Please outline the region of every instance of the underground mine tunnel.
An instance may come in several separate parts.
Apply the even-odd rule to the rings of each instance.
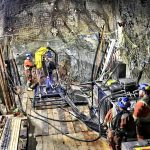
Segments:
[[[3,150],[103,150],[146,150],[150,149],[150,21],[150,0],[44,0],[0,0],[0,149]]]

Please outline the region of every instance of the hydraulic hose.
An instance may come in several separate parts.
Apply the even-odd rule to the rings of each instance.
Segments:
[[[45,120],[38,117],[34,116],[30,114],[27,114],[22,108],[22,110],[24,113],[24,115],[25,113],[27,117],[28,116],[42,121],[53,127],[54,129],[58,131],[62,134],[68,137],[69,138],[70,138],[77,141],[84,142],[93,142],[99,140],[97,139],[101,139],[99,138],[101,137],[99,133],[99,136],[97,138],[90,140],[85,140],[76,138],[66,134],[67,133],[63,133],[60,129],[57,128],[49,122]],[[54,119],[53,120],[54,122]],[[100,128],[100,127],[99,126],[99,128]]]
[[[82,142],[93,142],[98,140],[98,138],[99,140],[101,136],[99,132],[99,134],[100,135],[96,138],[92,140],[84,140],[80,139],[70,136],[65,133],[64,133],[53,125],[47,121],[38,117],[28,114],[26,114],[26,115],[34,118],[42,121],[49,124],[51,126],[58,131],[64,135],[74,140],[76,140]],[[38,115],[44,118],[54,121],[64,122],[63,120],[58,120],[50,118],[48,118],[37,113]],[[99,127],[99,131],[100,131],[100,125]],[[69,121],[69,122],[71,121],[69,119]],[[65,121],[65,122],[68,122],[68,121]],[[35,110],[34,112],[36,113]]]
[[[100,132],[99,132],[99,136],[96,138],[92,140],[84,140],[72,137],[72,136],[67,135],[57,128],[50,123],[38,117],[30,115],[31,114],[27,114],[28,116],[33,117],[36,119],[38,119],[47,123],[57,130],[58,131],[64,135],[65,135],[70,138],[76,140],[83,142],[93,142],[99,139],[100,139],[101,135]],[[79,112],[79,111],[73,103],[73,106],[71,105],[72,103],[71,102],[69,103],[68,104],[73,107],[71,107],[73,110],[73,111],[76,111],[74,112],[78,114],[77,120],[78,119],[80,118],[81,121],[86,124],[88,123],[93,123],[87,120],[88,119],[87,116],[86,116]],[[100,123],[99,126],[99,130],[98,131],[100,131]],[[55,120],[53,119],[52,119],[53,121]],[[94,124],[90,125],[92,126]],[[44,118],[43,115],[42,117]],[[50,117],[49,119],[51,119]]]
[[[119,92],[111,93],[111,94],[105,96],[101,99],[101,101],[98,101],[98,116],[99,116],[99,122],[100,122],[100,124],[103,124],[103,122],[102,123],[100,122],[100,110],[101,110],[101,108],[104,101],[105,101],[106,98],[109,102],[112,103],[113,105],[117,105],[108,99],[107,98],[117,94],[117,93],[118,97],[122,97],[123,96],[126,95],[125,93],[121,93],[121,92],[123,92],[123,91],[118,91]],[[121,93],[121,94],[120,93]]]
[[[115,95],[117,98],[117,96],[119,97],[126,96],[131,96],[131,94],[127,95],[129,94],[127,93],[118,94],[120,92],[121,91],[114,93],[106,96],[101,99],[101,104],[99,102],[98,109],[99,122],[101,123],[101,124],[103,124],[103,121],[102,123],[100,121],[100,110],[102,105],[101,105],[103,103],[106,98],[108,101],[114,105],[117,105],[114,103],[109,99],[107,99],[109,97]],[[116,114],[113,118],[113,119],[116,118],[117,115]],[[132,95],[135,96],[135,94]],[[115,94],[117,94],[116,96]],[[100,132],[101,132],[101,131],[100,130]]]
[[[107,99],[108,97],[115,96],[115,98],[125,96],[131,96],[131,94],[128,95],[128,93],[125,93],[125,90],[124,93],[120,93],[124,91],[119,91],[114,93],[113,93],[106,96],[101,99],[101,102],[98,103],[98,107],[99,113],[98,115],[100,116],[100,111],[102,104],[106,98],[110,103],[114,104],[112,105],[117,105],[109,99]],[[135,94],[132,95],[135,96]]]
[[[126,93],[122,93],[123,91],[117,91],[119,92],[112,93],[103,97],[101,100],[101,104],[99,101],[98,105],[99,103],[98,107],[102,107],[101,106],[101,105],[104,101],[106,98],[116,95],[116,99],[118,97],[126,96],[127,94]],[[107,98],[108,101],[114,105],[116,104],[114,103],[108,99]],[[124,92],[125,92],[126,91],[124,91]],[[99,108],[99,109],[100,109],[101,108]]]
[[[65,120],[55,119],[47,117],[44,116],[40,114],[35,111],[33,112],[35,113],[41,117],[42,117],[49,120],[60,122],[72,122],[77,121],[77,119],[73,120]]]
[[[65,98],[68,104],[72,109],[73,111],[77,116],[77,118],[87,125],[87,126],[93,130],[97,131],[98,132],[99,132],[100,124],[99,125],[94,122],[92,122],[94,121],[90,119],[92,118],[88,117],[79,111],[79,110],[76,106],[70,99],[67,95],[67,97],[65,97],[62,95],[60,96],[63,98]]]
[[[28,114],[27,115],[31,117],[42,121],[53,127],[54,129],[58,131],[62,134],[68,137],[69,138],[70,138],[77,141],[84,142],[93,142],[98,140],[99,138],[100,140],[100,136],[99,136],[96,138],[92,140],[85,140],[76,138],[69,135],[65,133],[64,133],[53,125],[45,120],[42,119],[38,117]]]
[[[64,133],[49,122],[45,120],[35,116],[28,114],[25,112],[23,112],[27,114],[26,115],[34,118],[42,121],[46,123],[48,123],[48,125],[52,126],[52,127],[64,135],[74,140],[76,140],[82,142],[93,142],[98,140],[98,138],[99,140],[101,136],[99,132],[99,134],[100,135],[96,138],[92,140],[84,140],[76,138],[66,134],[67,133]],[[50,118],[47,118],[48,119],[53,121],[57,121],[62,122],[63,121],[64,123],[64,120],[58,120]],[[46,118],[46,117],[43,116],[37,113],[39,115],[44,118]],[[100,132],[100,124],[99,126],[99,130]],[[79,118],[75,116],[77,119]],[[78,110],[77,107],[76,109]],[[35,110],[34,112],[36,113]],[[64,111],[64,108],[63,109]],[[70,120],[69,121],[70,123]]]

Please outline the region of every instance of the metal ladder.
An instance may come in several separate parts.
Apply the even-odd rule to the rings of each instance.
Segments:
[[[107,49],[103,58],[100,68],[99,68],[101,72],[100,77],[97,79],[101,81],[103,80],[106,73],[108,67],[110,63],[112,56],[114,52],[114,48],[116,43],[116,40],[115,39],[111,39],[111,41],[110,45]]]

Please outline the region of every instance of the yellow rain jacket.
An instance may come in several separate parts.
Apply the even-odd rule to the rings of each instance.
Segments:
[[[42,47],[38,49],[35,54],[35,64],[37,69],[41,69],[42,67],[42,56],[49,50],[45,47]]]

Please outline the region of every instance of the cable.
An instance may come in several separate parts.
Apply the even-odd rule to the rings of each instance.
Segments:
[[[73,102],[74,101],[70,100],[70,98],[66,95],[68,97],[64,97],[64,95],[61,95],[62,98],[65,98],[68,104],[72,109],[77,116],[77,118],[85,124],[90,128],[95,131],[98,132],[100,131],[100,124],[98,124],[92,121],[94,120],[91,120],[91,117],[87,117],[86,115],[79,111],[79,110]]]
[[[130,95],[128,95],[128,93],[123,93],[121,95],[117,95],[118,97],[124,96],[125,95],[125,96],[131,96],[131,94]],[[102,100],[102,104],[106,98],[108,98],[109,96],[113,95],[113,94],[111,94],[106,96],[101,99]],[[110,99],[107,99],[109,102],[112,103],[113,105],[117,105],[111,101],[110,101]],[[104,131],[102,135],[106,136],[106,133],[104,133],[104,132],[107,132],[103,130]],[[100,110],[100,109],[102,105],[100,105],[100,103],[99,103],[99,110]],[[117,114],[112,119],[115,119],[117,115]],[[100,111],[99,111],[99,118],[100,118]],[[128,114],[131,115],[131,112]],[[133,96],[135,96],[134,93]],[[115,92],[114,94],[116,94]],[[100,119],[99,120],[100,121]],[[104,123],[104,122],[102,124]],[[118,93],[118,92],[117,92]]]
[[[98,140],[99,138],[100,140],[100,135],[96,138],[92,140],[84,140],[73,137],[65,133],[64,133],[53,125],[45,120],[42,119],[32,115],[28,114],[27,115],[29,116],[42,121],[53,127],[53,128],[61,133],[66,136],[74,140],[76,140],[82,142],[93,142]]]
[[[44,116],[40,114],[35,111],[33,111],[33,112],[42,117],[49,120],[60,122],[73,122],[78,120],[79,119],[69,111],[68,111],[62,107],[61,108],[60,106],[56,108],[60,108],[67,112],[68,112],[72,115],[77,118],[78,119],[73,120],[65,120],[55,119],[47,117]],[[28,95],[27,98],[28,99],[31,101],[31,99]]]
[[[36,119],[38,119],[47,123],[57,130],[58,131],[62,133],[64,135],[65,135],[70,138],[76,140],[83,142],[93,142],[97,140],[101,137],[100,132],[99,135],[96,139],[90,140],[84,140],[76,138],[75,138],[64,133],[60,130],[54,126],[50,123],[38,117],[30,115],[31,114],[27,114],[27,115]],[[100,130],[100,124],[99,126],[99,132]],[[77,107],[76,109],[78,110]],[[79,116],[80,116],[80,115],[79,114]],[[83,122],[83,121],[82,120],[82,122]]]
[[[92,142],[97,140],[101,137],[100,133],[99,131],[99,136],[95,139],[91,140],[84,140],[72,137],[72,136],[67,135],[57,128],[50,123],[38,117],[34,116],[31,115],[26,113],[26,111],[25,113],[22,106],[22,102],[20,101],[19,100],[20,106],[20,108],[23,113],[23,114],[27,115],[31,117],[33,117],[42,121],[46,122],[47,123],[60,132],[65,135],[68,136],[68,137],[73,139],[76,140],[84,142]],[[83,121],[86,121],[86,119],[89,119],[85,116],[83,116],[83,114],[82,113],[78,113],[79,117],[85,117],[83,118],[82,118],[82,122],[86,123]],[[79,112],[79,111],[74,104],[75,107],[73,108],[72,108],[75,112]],[[61,121],[63,120],[58,120],[50,118],[46,118],[51,120],[55,121],[53,120],[57,121]],[[39,114],[37,114],[43,117],[43,118],[46,116],[43,116]],[[99,130],[100,132],[100,123],[99,125]],[[70,104],[69,102],[68,104]],[[63,121],[64,123],[64,120]],[[70,120],[69,121],[70,123]]]
[[[69,113],[73,116],[76,117],[77,120],[62,120],[50,118],[43,116],[40,114],[34,111],[37,115],[41,115],[40,116],[49,120],[61,122],[73,122],[79,120],[79,118],[75,115],[69,111],[65,109],[64,108],[59,106],[60,107],[56,107],[59,108]],[[29,97],[26,98],[30,99],[31,102],[31,98]]]
[[[72,109],[76,112],[78,112],[78,117],[76,117],[76,118],[83,120],[81,121],[85,123],[86,121],[86,125],[88,123],[89,124],[94,122],[87,121],[88,119],[86,116],[81,113],[79,113],[79,111],[76,107],[76,106]],[[55,121],[60,121],[61,122],[63,120],[58,120],[51,118],[47,118],[47,119]],[[44,116],[41,115],[43,118]],[[41,114],[37,114],[39,115]],[[21,103],[21,102],[20,101],[20,103]],[[22,110],[22,107],[21,108]],[[36,112],[35,111],[35,113],[36,113]],[[81,119],[81,118],[82,118],[83,119]],[[64,120],[63,121],[64,123]],[[69,121],[70,123],[70,120]],[[72,120],[71,119],[71,121],[72,121]],[[88,124],[88,126],[89,126],[89,125]],[[99,126],[100,126],[100,125],[99,124]],[[91,126],[90,127],[91,129]],[[99,131],[100,131],[100,130],[99,129]]]
[[[118,91],[119,92],[111,93],[111,94],[107,95],[102,98],[101,101],[98,101],[98,112],[99,113],[98,115],[100,120],[100,111],[102,106],[102,104],[106,98],[108,101],[114,105],[117,105],[108,99],[107,99],[109,97],[117,94],[121,94],[121,95],[118,95],[118,97],[122,97],[123,96],[123,94],[126,95],[125,93],[120,93],[124,91]],[[101,103],[100,103],[101,102]],[[102,124],[103,124],[103,123]]]
[[[76,140],[82,142],[93,142],[98,140],[99,138],[100,140],[101,134],[100,136],[100,132],[99,133],[99,136],[96,138],[92,140],[84,140],[80,139],[70,136],[65,133],[64,133],[53,125],[45,120],[42,119],[38,117],[28,114],[24,111],[23,110],[21,107],[23,113],[26,115],[34,118],[42,121],[49,124],[51,126],[58,131],[64,135],[74,140]],[[99,131],[100,131],[100,124],[99,125]],[[53,121],[56,119],[52,119]],[[44,118],[43,115],[42,117]],[[21,104],[21,101],[20,102]]]
[[[75,120],[65,120],[55,119],[47,117],[44,116],[34,111],[34,113],[35,113],[40,116],[46,119],[54,121],[63,122],[72,122],[77,121],[77,119]]]
[[[101,99],[101,104],[99,103],[98,107],[100,111],[103,101],[104,102],[105,99],[111,96],[116,95],[116,97],[128,96],[132,96],[127,94],[129,93],[125,93],[125,90],[124,93],[120,93],[124,91],[119,91],[114,93],[113,93],[106,96]],[[108,101],[114,105],[117,105],[109,99],[107,99]],[[135,96],[134,93],[133,95]],[[100,114],[99,115],[100,117]]]
[[[80,141],[83,142],[93,142],[99,139],[101,137],[100,133],[99,135],[96,139],[90,140],[84,140],[80,139],[70,136],[65,133],[64,133],[60,130],[54,126],[50,123],[45,120],[44,120],[40,118],[26,113],[27,115],[36,119],[38,119],[46,123],[47,123],[55,129],[60,132],[64,135],[74,140]],[[99,132],[100,130],[100,125],[99,127]],[[44,118],[46,117],[41,116]],[[64,108],[64,110],[65,110],[65,109]],[[54,120],[53,119],[53,121],[54,121]]]
[[[65,109],[62,107],[57,107],[60,108],[69,113],[73,116],[77,118],[79,120],[76,115],[75,115],[69,111]]]

